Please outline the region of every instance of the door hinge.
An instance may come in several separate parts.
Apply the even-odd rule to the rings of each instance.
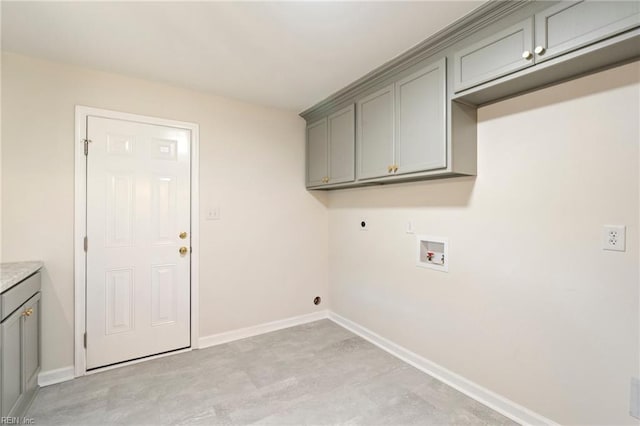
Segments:
[[[85,350],[87,347],[87,333],[85,331],[83,338],[83,342]]]
[[[87,252],[88,250],[88,238],[89,237],[85,236],[83,241],[84,251]]]
[[[86,156],[88,155],[88,151],[89,143],[91,143],[91,140],[87,139],[83,139],[84,147],[84,155]]]

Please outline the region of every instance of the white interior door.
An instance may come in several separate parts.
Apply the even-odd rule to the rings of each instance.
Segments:
[[[90,369],[183,348],[190,347],[190,130],[171,127],[89,116],[87,120],[87,137],[90,141],[87,158],[87,184],[86,323],[87,339],[86,366]],[[180,247],[187,248],[186,253],[180,254]]]

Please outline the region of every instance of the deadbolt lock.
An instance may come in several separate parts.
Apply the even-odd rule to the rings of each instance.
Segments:
[[[180,247],[179,252],[182,256],[186,255],[188,251],[188,248],[183,246],[184,247]]]
[[[179,236],[180,239],[186,239],[188,234],[186,233],[188,232],[184,232],[184,231],[180,233]]]

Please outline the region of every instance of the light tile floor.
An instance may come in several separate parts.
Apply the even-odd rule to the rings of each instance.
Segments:
[[[88,376],[41,389],[28,414],[39,425],[76,425],[99,424],[147,425],[220,425],[224,424],[317,425],[351,424],[370,425],[513,425],[512,421],[448,386],[410,366],[328,320],[324,320],[205,349],[171,356]]]

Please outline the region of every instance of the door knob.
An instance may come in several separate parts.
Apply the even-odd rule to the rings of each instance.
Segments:
[[[188,248],[183,246],[179,248],[179,253],[183,256],[187,254],[188,250]]]
[[[546,51],[546,49],[542,46],[537,46],[534,51],[537,55],[543,55]]]
[[[522,58],[526,60],[528,60],[532,59],[533,55],[530,51],[527,50],[522,53]]]
[[[179,236],[180,239],[186,239],[188,234],[186,233],[188,232],[184,232],[184,231],[180,233]]]

